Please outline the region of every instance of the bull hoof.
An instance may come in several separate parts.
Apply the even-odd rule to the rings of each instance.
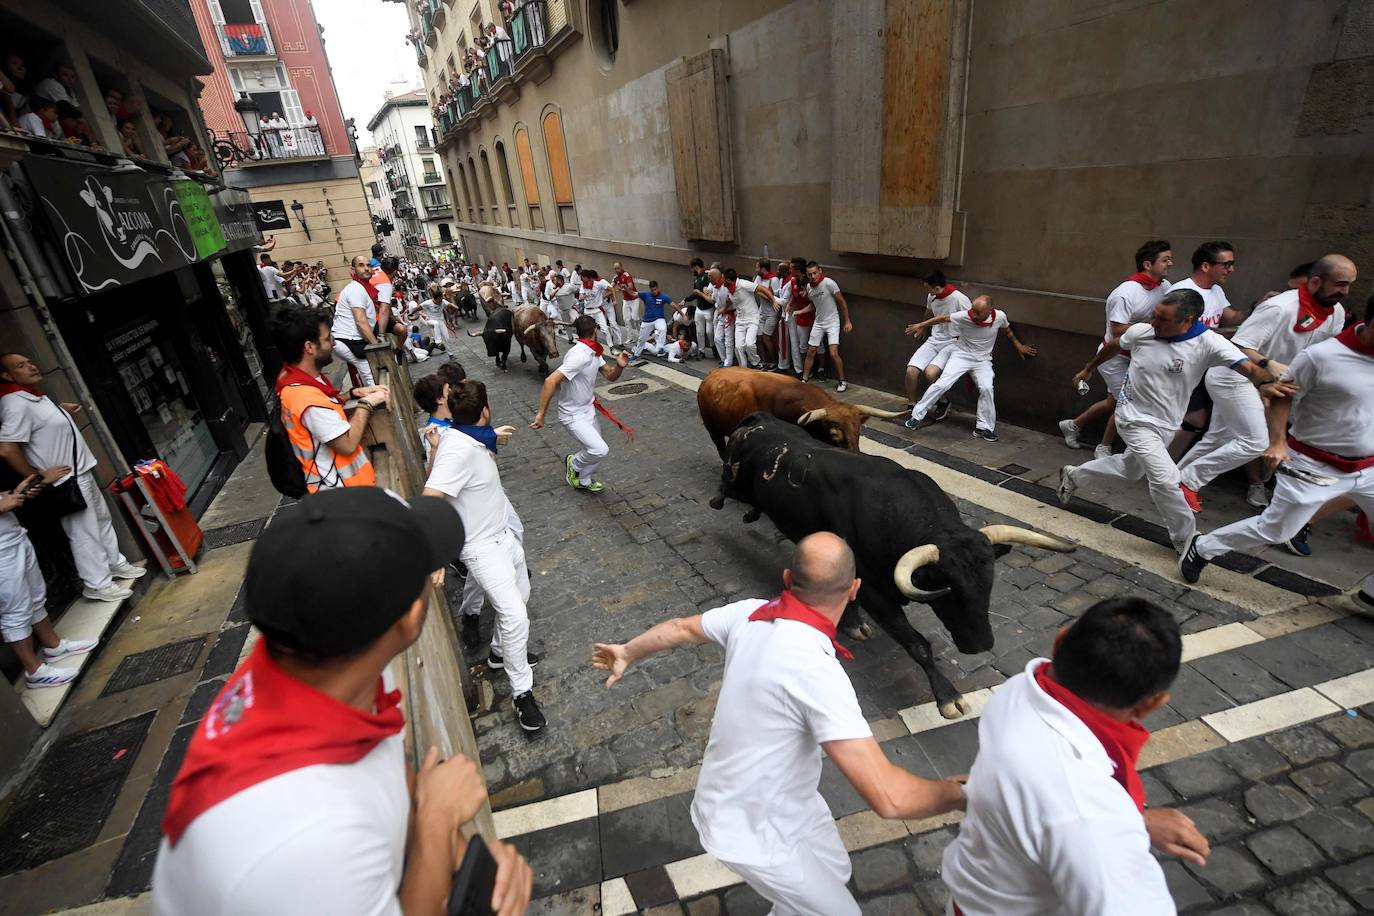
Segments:
[[[742,522],[745,524],[749,524],[757,521],[761,515],[761,511],[756,508],[748,511],[742,518]]]
[[[952,702],[939,704],[938,708],[941,716],[947,719],[957,719],[969,712],[969,706],[966,700],[961,696]]]
[[[872,624],[866,620],[857,625],[845,628],[845,632],[850,638],[861,641],[867,640],[875,634],[876,630]]]
[[[720,497],[715,497],[710,500],[708,504],[712,509],[717,510],[723,509],[724,503],[724,498]]]

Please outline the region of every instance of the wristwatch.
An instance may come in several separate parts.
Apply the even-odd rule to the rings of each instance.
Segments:
[[[1263,358],[1257,361],[1257,365],[1261,368],[1268,368],[1270,361],[1268,358]]]

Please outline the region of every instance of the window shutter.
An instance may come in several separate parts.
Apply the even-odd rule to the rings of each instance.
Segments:
[[[725,55],[721,49],[714,49],[673,64],[666,72],[670,135],[682,232],[686,238],[719,241],[735,241],[736,231]]]

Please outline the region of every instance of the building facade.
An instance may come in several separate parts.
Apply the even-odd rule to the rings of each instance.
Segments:
[[[400,236],[402,252],[407,258],[425,260],[430,250],[455,242],[454,217],[448,189],[440,171],[430,106],[422,89],[387,98],[367,124],[383,170],[383,197],[389,201],[396,231]]]
[[[1364,271],[1351,297],[1361,309],[1374,277],[1374,146],[1369,84],[1374,48],[1366,4],[1349,0],[1197,4],[1141,1],[1065,4],[1042,0],[745,0],[729,3],[520,0],[509,22],[489,0],[468,7],[443,0],[411,0],[413,40],[440,128],[440,151],[465,249],[480,260],[561,259],[606,269],[619,259],[638,277],[656,277],[675,298],[687,290],[687,260],[698,255],[751,274],[757,256],[816,259],[847,294],[855,328],[842,343],[850,379],[897,391],[913,344],[901,328],[924,312],[921,276],[938,267],[971,295],[988,292],[1041,354],[1035,361],[997,357],[999,414],[1044,429],[1080,408],[1067,379],[1088,359],[1102,330],[1104,295],[1133,270],[1132,253],[1145,239],[1170,239],[1182,278],[1191,251],[1203,240],[1230,239],[1241,266],[1226,288],[1232,302],[1245,309],[1267,290],[1283,287],[1290,268],[1332,250],[1347,253]],[[482,24],[493,22],[509,37],[482,53],[472,74],[462,68]]]
[[[248,189],[258,209],[261,229],[277,242],[272,254],[276,261],[322,261],[332,277],[347,277],[349,259],[373,245],[373,232],[349,125],[345,122],[325,52],[324,41],[310,0],[189,0],[197,29],[214,71],[204,81],[200,102],[227,183]]]
[[[373,224],[376,242],[383,245],[388,255],[400,257],[405,254],[402,238],[392,209],[387,183],[386,171],[381,161],[379,148],[367,145],[360,152],[361,161],[360,172]]]

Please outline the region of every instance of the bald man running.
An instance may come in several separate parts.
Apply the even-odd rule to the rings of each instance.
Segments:
[[[891,819],[923,818],[964,807],[963,790],[956,782],[926,780],[890,763],[864,720],[851,684],[838,659],[852,657],[835,639],[837,621],[860,587],[851,550],[836,534],[821,532],[799,541],[778,598],[742,600],[695,616],[662,622],[625,645],[595,644],[594,666],[610,673],[606,686],[613,686],[634,662],[677,646],[715,642],[726,649],[723,681],[691,811],[703,848],[734,871],[781,912],[830,916],[857,916],[861,911],[845,885],[851,874],[849,857],[818,787],[823,749],[877,815]]]

